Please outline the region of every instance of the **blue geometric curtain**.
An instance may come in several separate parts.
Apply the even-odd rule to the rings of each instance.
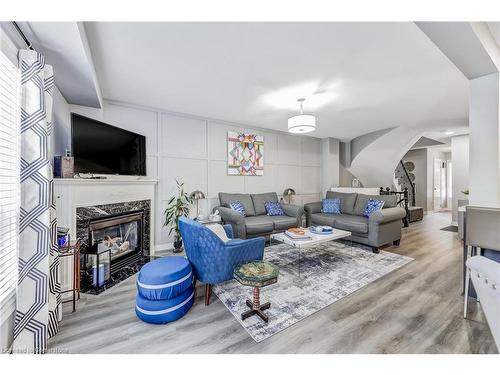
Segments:
[[[21,71],[21,192],[19,265],[17,307],[14,337],[14,352],[41,353],[46,352],[48,338],[57,333],[61,314],[61,304],[56,234],[56,220],[52,186],[53,182],[51,141],[52,121],[52,108],[54,85],[53,67],[45,64],[45,57],[34,51],[23,50],[19,52],[19,64]]]

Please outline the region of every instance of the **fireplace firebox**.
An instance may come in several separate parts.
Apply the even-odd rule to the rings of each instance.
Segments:
[[[108,215],[90,219],[88,225],[88,243],[84,250],[82,284],[82,289],[91,292],[98,293],[113,283],[113,277],[125,269],[140,266],[144,263],[143,238],[144,210],[138,210],[112,215]]]

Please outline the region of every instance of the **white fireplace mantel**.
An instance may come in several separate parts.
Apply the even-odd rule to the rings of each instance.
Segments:
[[[151,200],[150,233],[150,254],[153,255],[155,242],[155,211],[156,207],[155,203],[157,179],[132,177],[112,177],[114,178],[98,179],[68,178],[54,179],[54,192],[56,200],[57,226],[69,227],[71,238],[75,239],[76,233],[76,208],[81,207],[126,202],[141,200]]]

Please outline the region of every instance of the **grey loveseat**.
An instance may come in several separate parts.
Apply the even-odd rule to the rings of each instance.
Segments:
[[[306,225],[327,225],[340,229],[352,232],[352,241],[364,244],[372,247],[373,252],[377,253],[380,246],[392,243],[399,246],[401,235],[402,220],[406,215],[405,210],[401,207],[397,206],[397,197],[394,195],[376,195],[376,196],[353,193],[347,193],[333,192],[329,191],[325,197],[331,199],[340,198],[341,214],[331,214],[321,213],[321,202],[309,203],[304,206],[306,214]],[[364,210],[369,198],[384,200],[384,207],[382,210],[375,212],[368,218],[364,216]]]
[[[266,236],[278,232],[282,232],[292,227],[302,226],[302,217],[304,212],[303,207],[294,205],[281,203],[285,216],[267,216],[264,204],[267,202],[278,202],[278,197],[276,193],[272,192],[271,193],[253,194],[219,193],[220,206],[214,208],[214,210],[219,210],[223,221],[232,226],[235,237],[243,239],[261,236]],[[245,209],[246,213],[245,217],[230,208],[229,204],[234,201],[240,201]]]

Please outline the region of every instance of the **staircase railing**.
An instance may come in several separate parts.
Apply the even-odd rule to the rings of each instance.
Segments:
[[[415,183],[413,183],[410,177],[410,175],[405,166],[402,160],[400,161],[400,165],[402,169],[407,180],[406,183],[410,186],[411,192],[411,205],[414,206],[416,205],[416,187]]]
[[[380,187],[380,191],[379,194],[382,195],[396,195],[397,197],[397,205],[402,207],[405,209],[406,215],[402,220],[404,227],[408,227],[410,222],[409,200],[408,188],[404,187],[403,191],[392,191],[388,186],[385,190],[383,187]]]

